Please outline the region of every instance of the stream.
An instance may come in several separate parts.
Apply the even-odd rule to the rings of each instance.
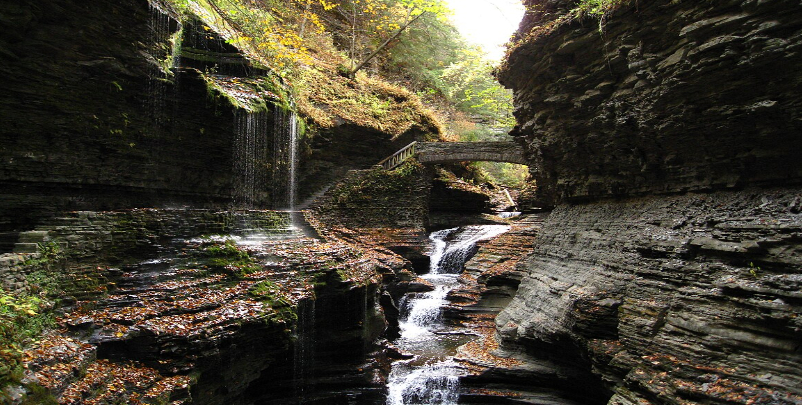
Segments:
[[[411,293],[403,298],[401,304],[402,315],[400,321],[401,336],[393,342],[396,347],[404,352],[414,355],[411,360],[394,362],[388,381],[386,405],[421,404],[459,404],[459,378],[464,375],[463,368],[452,359],[458,347],[472,340],[474,336],[464,333],[461,329],[444,323],[441,315],[443,307],[448,304],[447,294],[459,285],[459,278],[465,263],[475,254],[477,242],[495,237],[509,230],[506,225],[478,225],[435,231],[429,237],[432,245],[429,272],[419,277],[432,285],[433,290],[425,293]]]

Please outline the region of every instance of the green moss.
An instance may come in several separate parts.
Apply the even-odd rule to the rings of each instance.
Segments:
[[[29,392],[27,396],[20,405],[56,405],[59,403],[54,396],[45,388],[37,384],[29,384],[25,386]]]
[[[286,323],[293,323],[297,321],[297,307],[291,304],[289,300],[284,295],[280,286],[269,280],[264,280],[255,284],[249,289],[249,293],[252,297],[268,304],[272,310],[267,320]]]
[[[229,274],[237,278],[241,278],[248,274],[258,271],[261,267],[248,253],[237,246],[233,240],[227,240],[222,244],[217,244],[206,247],[203,251],[203,255],[207,266],[210,270]]]
[[[601,18],[609,12],[629,3],[629,0],[580,0],[575,9],[574,10],[577,15],[582,16],[588,15],[597,18]]]
[[[392,171],[388,171],[379,167],[372,169],[364,176],[354,180],[340,184],[333,192],[335,202],[342,204],[365,202],[369,203],[374,202],[378,199],[392,199],[399,195],[407,195],[416,189],[424,170],[423,166],[415,160],[410,159]]]
[[[270,111],[276,108],[287,110],[292,110],[292,97],[288,88],[277,75],[273,74],[251,77],[233,77],[218,75],[213,71],[206,71],[202,76],[207,85],[207,95],[217,104],[224,102],[236,108],[252,112]]]

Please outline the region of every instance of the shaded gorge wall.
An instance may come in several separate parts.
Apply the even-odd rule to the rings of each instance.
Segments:
[[[87,5],[77,2],[44,1],[33,4],[4,1],[0,4],[4,12],[0,37],[0,67],[6,86],[0,97],[0,162],[0,241],[6,250],[18,231],[29,229],[42,219],[62,211],[171,206],[228,207],[234,200],[235,179],[244,169],[234,164],[239,126],[259,125],[259,137],[269,137],[274,127],[274,113],[263,112],[260,119],[247,119],[249,113],[232,107],[233,101],[210,88],[204,73],[203,62],[223,66],[225,60],[232,59],[232,74],[258,73],[243,59],[223,56],[237,51],[218,40],[197,44],[193,23],[183,27],[191,34],[177,35],[182,26],[174,15],[143,0],[126,0],[118,2]],[[175,43],[185,37],[189,45],[207,49],[206,59],[216,52],[218,57],[207,62],[179,57]],[[246,196],[248,205],[268,206],[270,197],[265,190]],[[259,161],[257,170],[267,170],[265,161]],[[267,148],[272,147],[267,139],[258,139]],[[262,99],[263,109],[274,108]],[[186,68],[177,67],[182,61],[188,63]]]

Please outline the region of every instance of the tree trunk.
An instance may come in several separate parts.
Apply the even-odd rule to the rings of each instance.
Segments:
[[[416,16],[411,20],[409,21],[403,26],[392,36],[383,43],[373,52],[354,68],[348,73],[349,77],[353,78],[356,73],[360,70],[371,60],[390,44],[394,40],[398,38],[410,25],[422,17],[427,12],[425,11]]]

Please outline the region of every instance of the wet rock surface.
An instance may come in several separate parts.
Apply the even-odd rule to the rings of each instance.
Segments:
[[[475,256],[466,263],[464,272],[460,277],[460,286],[449,293],[448,299],[450,303],[444,310],[443,316],[451,323],[462,327],[465,333],[478,337],[459,348],[455,360],[467,371],[467,375],[460,378],[460,403],[556,404],[581,404],[603,403],[598,399],[604,395],[597,378],[568,361],[557,361],[542,357],[538,358],[517,347],[502,347],[496,333],[495,317],[515,298],[520,283],[526,274],[519,262],[531,252],[547,214],[525,215],[510,222],[511,230],[491,240],[481,242]],[[575,389],[575,381],[583,381],[583,389]]]
[[[61,308],[57,323],[60,328],[24,353],[25,378],[22,383],[39,385],[61,403],[193,403],[198,404],[247,403],[284,403],[302,401],[341,401],[358,398],[368,404],[382,393],[381,380],[373,376],[381,365],[370,361],[376,348],[372,343],[384,330],[385,324],[380,313],[377,290],[383,274],[402,270],[386,253],[359,248],[342,241],[266,235],[252,239],[229,235],[191,238],[175,237],[153,247],[143,259],[124,265],[78,265],[74,257],[64,269],[64,281],[76,276],[84,281],[73,286],[68,307]],[[103,243],[95,248],[108,249],[115,246]],[[166,217],[181,218],[174,211]]]

